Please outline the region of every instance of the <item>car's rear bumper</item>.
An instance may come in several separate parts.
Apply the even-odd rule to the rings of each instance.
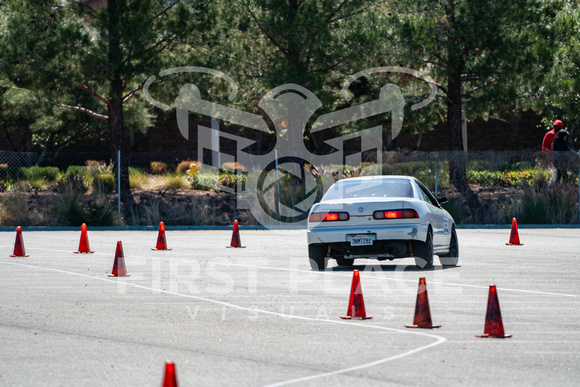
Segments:
[[[373,234],[376,241],[425,241],[428,230],[428,225],[412,224],[407,225],[363,227],[323,227],[308,229],[307,234],[308,244],[327,244],[349,242],[349,236],[356,235]]]

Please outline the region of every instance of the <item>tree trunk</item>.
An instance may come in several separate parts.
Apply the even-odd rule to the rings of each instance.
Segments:
[[[466,156],[463,150],[462,125],[462,96],[461,92],[462,86],[460,73],[454,77],[450,77],[448,81],[447,106],[448,142],[448,147],[452,154],[449,164],[450,181],[455,187],[464,197],[471,212],[473,217],[477,218],[481,209],[481,205],[476,194],[472,191],[467,182],[466,171]]]
[[[133,200],[130,190],[128,166],[128,160],[125,151],[124,117],[123,110],[123,94],[125,89],[123,79],[123,55],[121,46],[120,33],[121,24],[120,17],[123,11],[119,5],[117,0],[109,0],[107,3],[108,7],[109,25],[108,23],[109,35],[108,69],[109,75],[109,98],[108,109],[109,117],[108,121],[110,134],[112,156],[116,180],[121,182],[118,188],[122,207],[122,214],[125,221],[128,220]],[[119,152],[120,150],[121,156],[119,161]]]
[[[114,171],[117,181],[119,181],[119,160],[118,156],[120,150],[121,153],[120,164],[120,183],[119,192],[121,195],[121,201],[123,205],[130,204],[131,198],[128,167],[128,160],[125,151],[124,117],[123,112],[123,105],[122,100],[111,100],[109,106],[109,121],[108,119],[111,142],[112,159],[114,167]]]
[[[515,114],[510,121],[511,141],[511,147],[514,151],[519,149],[519,137],[518,133],[519,129],[519,125],[521,121],[522,115],[522,111],[523,110],[519,109],[516,116]]]

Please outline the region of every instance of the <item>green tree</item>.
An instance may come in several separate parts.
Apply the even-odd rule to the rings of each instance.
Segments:
[[[239,0],[220,12],[222,34],[225,38],[214,46],[214,66],[232,75],[246,91],[244,104],[251,108],[268,91],[277,86],[288,83],[295,83],[312,91],[322,102],[323,108],[314,114],[319,114],[376,99],[384,82],[397,79],[379,74],[361,79],[350,86],[354,98],[348,103],[340,92],[342,84],[350,76],[366,68],[393,65],[384,61],[380,53],[388,50],[384,36],[389,27],[385,22],[387,1],[344,0],[340,1],[258,0]],[[384,124],[387,117],[373,117],[373,125]],[[310,147],[317,150],[321,143],[310,137]],[[341,131],[357,130],[356,125],[340,127]]]
[[[547,76],[541,96],[546,108],[546,112],[550,114],[544,119],[551,124],[554,118],[561,118],[573,137],[578,139],[578,135],[574,133],[580,121],[580,8],[573,2],[561,2],[561,10],[557,13],[555,25],[555,33],[557,37],[557,49],[554,58],[554,64]]]
[[[0,48],[0,68],[5,77],[17,87],[32,91],[56,106],[83,113],[107,122],[112,155],[117,173],[117,153],[121,150],[120,171],[120,192],[123,203],[131,203],[127,158],[125,154],[125,137],[127,130],[126,114],[130,108],[140,110],[140,117],[147,117],[146,105],[134,99],[147,77],[174,60],[173,50],[186,43],[191,43],[190,37],[195,37],[196,28],[203,26],[204,2],[192,0],[167,1],[163,0],[108,0],[105,7],[95,10],[76,1],[65,2],[58,0],[11,0],[0,3],[0,10],[5,21]],[[142,120],[135,123],[137,127],[144,125]]]
[[[393,39],[397,45],[396,57],[414,66],[429,70],[431,76],[438,84],[439,94],[446,104],[446,120],[448,128],[448,150],[453,151],[463,151],[462,124],[462,110],[466,103],[475,111],[483,111],[490,103],[500,101],[509,105],[518,97],[517,83],[512,80],[529,76],[534,65],[538,64],[538,58],[546,60],[539,54],[541,45],[546,43],[539,31],[546,28],[552,16],[547,10],[551,5],[531,0],[514,1],[510,0],[442,0],[437,2],[428,0],[413,0],[404,2],[393,2],[391,8],[393,31]],[[450,178],[455,187],[466,196],[473,211],[480,207],[478,199],[467,184],[464,157],[458,157],[450,162]]]

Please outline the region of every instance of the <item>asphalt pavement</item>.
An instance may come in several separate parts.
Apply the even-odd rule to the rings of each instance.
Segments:
[[[458,267],[442,268],[438,263],[430,270],[419,270],[412,259],[389,261],[357,260],[353,268],[338,268],[333,260],[326,272],[313,272],[308,263],[305,230],[239,230],[243,248],[230,248],[231,230],[166,231],[168,251],[154,251],[158,231],[98,231],[89,229],[88,236],[92,254],[77,254],[81,231],[23,231],[23,241],[28,257],[12,257],[16,232],[0,232],[0,386],[160,386],[166,360],[174,361],[180,386],[256,386],[279,385],[321,386],[357,384],[367,386],[417,385],[454,386],[484,386],[577,385],[580,378],[580,244],[579,229],[519,229],[520,246],[508,246],[510,229],[459,229],[460,259]],[[512,338],[477,338],[483,333],[490,285],[496,285],[503,327]],[[425,277],[431,317],[439,329],[409,329],[404,326],[413,323],[419,278]],[[359,270],[366,314],[373,319],[345,321],[354,269]],[[117,242],[122,242],[128,277],[111,277]]]

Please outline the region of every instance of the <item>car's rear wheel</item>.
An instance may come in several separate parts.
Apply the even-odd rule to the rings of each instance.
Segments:
[[[441,261],[442,266],[456,266],[458,262],[459,256],[459,252],[458,241],[456,231],[454,227],[453,229],[450,242],[449,251],[447,254],[441,255],[439,257],[440,263]]]
[[[346,259],[343,257],[335,257],[335,259],[338,265],[341,266],[346,266],[348,267],[353,266],[354,262],[354,259]]]
[[[318,245],[308,245],[309,255],[309,259],[312,270],[321,271],[326,269],[327,265],[328,258],[326,256],[326,250],[324,246]]]
[[[415,251],[415,261],[416,265],[422,269],[429,268],[433,266],[434,253],[433,246],[433,241],[432,232],[429,228],[425,242],[422,242],[417,245]]]

